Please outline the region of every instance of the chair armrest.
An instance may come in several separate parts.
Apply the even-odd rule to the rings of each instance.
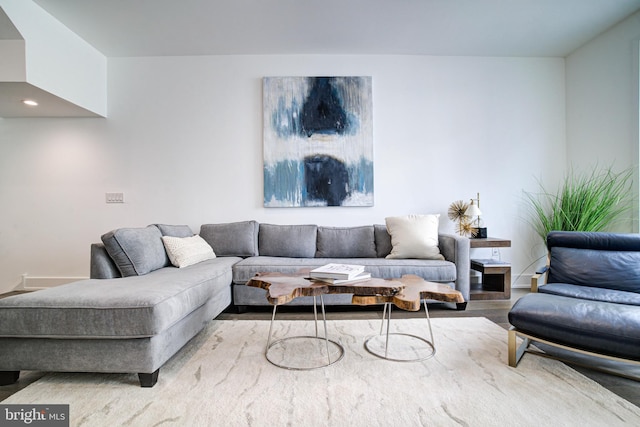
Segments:
[[[539,286],[544,284],[546,283],[547,275],[549,268],[549,266],[545,266],[544,268],[536,272],[531,278],[531,292],[537,292]]]

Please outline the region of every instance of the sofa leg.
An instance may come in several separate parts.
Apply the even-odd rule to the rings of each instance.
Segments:
[[[462,311],[466,310],[467,304],[467,302],[463,302],[465,303],[456,303],[456,310],[461,311]]]
[[[0,371],[0,386],[8,385],[13,384],[18,381],[20,371]]]
[[[151,373],[138,373],[138,375],[141,387],[153,387],[156,383],[158,379],[159,372],[159,368],[155,372]]]

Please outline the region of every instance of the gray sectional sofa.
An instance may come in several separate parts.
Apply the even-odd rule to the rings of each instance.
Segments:
[[[373,277],[388,278],[398,278],[405,274],[414,274],[431,281],[449,283],[463,294],[465,300],[469,300],[469,240],[455,235],[439,234],[438,242],[443,259],[386,259],[392,249],[391,238],[385,225],[374,225],[354,227],[331,227],[311,225],[279,225],[255,223],[255,234],[243,233],[247,238],[243,243],[242,251],[232,253],[244,258],[233,266],[233,302],[240,311],[247,307],[268,305],[264,290],[245,286],[246,282],[259,272],[270,271],[293,273],[303,268],[319,266],[333,262],[364,265]],[[326,305],[348,305],[351,301],[351,295],[328,295],[323,299]],[[215,225],[203,225],[199,234],[215,246]],[[312,304],[312,297],[295,299],[290,304]],[[466,303],[457,307],[464,310]]]
[[[312,225],[276,225],[245,221],[231,223],[202,225],[199,234],[213,250],[215,257],[183,268],[173,267],[163,244],[163,235],[184,238],[194,235],[188,226],[152,225],[142,228],[123,228],[102,235],[102,243],[91,244],[90,279],[36,292],[0,299],[0,386],[17,381],[20,370],[120,373],[137,372],[141,387],[151,387],[156,383],[160,367],[202,329],[205,325],[233,303],[238,307],[268,305],[264,290],[244,286],[256,272],[267,271],[294,272],[300,269],[335,262],[364,264],[374,277],[391,278],[407,274],[416,274],[428,280],[451,284],[469,300],[469,240],[453,235],[440,234],[437,239],[442,259],[386,259],[393,246],[385,225],[354,227],[327,227]],[[350,304],[350,295],[330,295],[325,300],[325,304]],[[303,297],[296,304],[310,304]],[[456,308],[464,310],[466,302]]]

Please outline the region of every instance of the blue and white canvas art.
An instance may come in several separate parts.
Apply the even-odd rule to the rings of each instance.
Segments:
[[[265,77],[263,81],[264,147],[264,207],[354,206],[373,206],[373,141],[372,110],[372,77]]]

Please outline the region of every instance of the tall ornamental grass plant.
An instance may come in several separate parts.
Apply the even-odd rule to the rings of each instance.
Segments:
[[[617,222],[622,219],[624,214],[631,210],[633,197],[631,190],[633,170],[629,169],[615,174],[610,167],[605,169],[594,168],[590,173],[578,173],[573,170],[566,174],[562,183],[556,193],[548,192],[538,180],[541,189],[539,193],[524,192],[531,204],[531,223],[537,233],[546,244],[547,234],[551,231],[606,231]]]

